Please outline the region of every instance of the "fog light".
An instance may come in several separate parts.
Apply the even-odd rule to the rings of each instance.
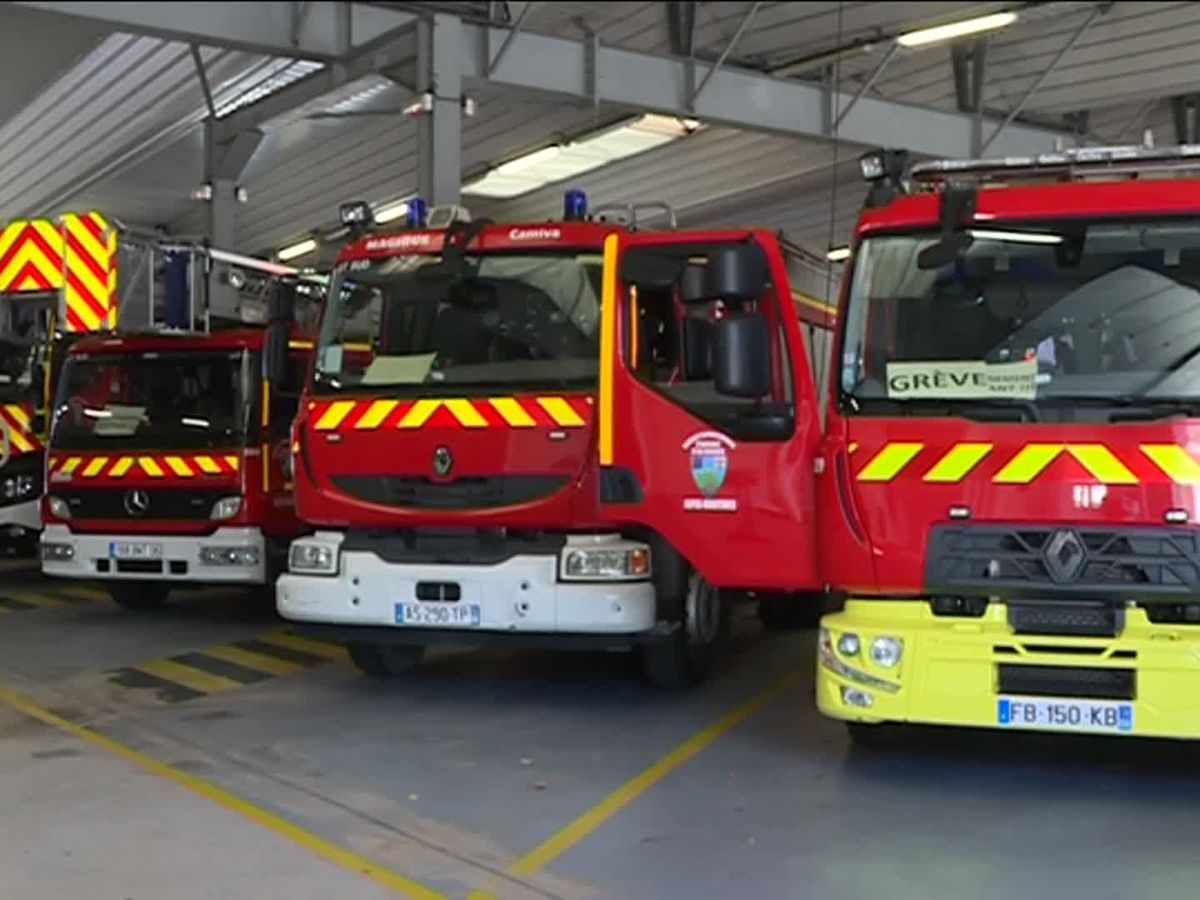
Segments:
[[[337,566],[337,558],[335,548],[327,544],[308,541],[295,541],[291,546],[289,552],[289,568],[292,572],[307,574],[323,574],[330,575],[335,574]]]
[[[210,517],[215,520],[226,520],[234,517],[240,512],[242,504],[242,497],[236,495],[222,498],[216,501],[211,510]]]
[[[64,498],[52,495],[48,499],[48,505],[50,514],[55,517],[62,519],[67,519],[71,517],[71,513],[68,501]]]
[[[52,561],[67,561],[74,558],[74,547],[72,544],[56,543],[47,543],[43,542],[41,546],[42,550],[42,559]]]
[[[902,653],[902,642],[897,638],[889,636],[882,636],[877,638],[870,644],[870,659],[877,665],[884,668],[891,668],[899,663]]]
[[[857,634],[850,632],[846,632],[839,637],[837,643],[838,652],[844,656],[854,656],[858,654],[860,650],[860,640]]]
[[[560,570],[561,580],[640,580],[650,576],[650,550],[643,545],[613,547],[582,547],[568,545],[562,552]]]
[[[844,704],[860,708],[869,708],[873,706],[874,700],[873,696],[870,692],[850,687],[841,687],[841,696]]]
[[[259,553],[257,548],[240,546],[215,546],[200,548],[200,561],[209,565],[256,565],[259,560]]]

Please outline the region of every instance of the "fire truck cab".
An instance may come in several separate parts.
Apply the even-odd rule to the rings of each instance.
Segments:
[[[309,633],[346,641],[356,665],[369,674],[394,674],[415,666],[429,644],[498,644],[639,651],[650,680],[678,687],[707,677],[723,632],[723,587],[817,588],[811,471],[819,434],[814,386],[781,251],[773,235],[751,231],[648,233],[588,214],[568,195],[568,219],[528,225],[469,222],[362,237],[345,248],[335,269],[308,390],[295,428],[298,512],[317,531],[294,542],[277,592],[279,613]],[[762,475],[786,464],[803,474],[782,487]],[[761,552],[770,534],[791,543],[786,559]]]
[[[1184,738],[1200,738],[1200,527],[1200,180],[1187,174],[1200,166],[1200,148],[1087,148],[1031,158],[918,164],[904,179],[903,160],[893,152],[863,157],[863,170],[873,183],[856,231],[842,300],[818,498],[823,515],[820,551],[828,580],[849,594],[843,610],[825,617],[820,634],[817,699],[823,713],[849,722],[856,737],[877,738],[882,723],[911,723]]]

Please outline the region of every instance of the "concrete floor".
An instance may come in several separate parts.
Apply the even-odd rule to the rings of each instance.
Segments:
[[[446,897],[581,897],[1000,898],[1019,896],[1194,898],[1200,871],[1190,831],[1200,799],[1194,746],[1033,735],[921,732],[886,753],[851,748],[841,727],[818,716],[811,703],[812,634],[762,635],[746,620],[720,678],[697,692],[672,696],[644,686],[631,660],[615,656],[442,652],[414,677],[388,683],[365,680],[330,648],[299,645],[235,594],[187,596],[170,609],[151,614],[128,614],[88,594],[63,587],[14,570],[1,575],[0,613],[0,684],[300,828],[290,836],[72,737],[0,707],[0,882],[7,897],[391,897],[397,883],[320,856],[320,846],[341,848]],[[685,760],[675,750],[780,682],[791,685]],[[612,799],[611,793],[666,756],[665,776]],[[188,690],[172,692],[154,680],[194,665],[201,668]],[[528,852],[574,823],[572,834],[530,865]],[[275,670],[249,674],[230,660]],[[254,663],[260,650],[277,662]]]

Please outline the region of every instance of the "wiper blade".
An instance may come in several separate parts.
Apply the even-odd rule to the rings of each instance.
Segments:
[[[1011,421],[1016,422],[1039,421],[1040,417],[1034,402],[980,398],[976,399],[890,398],[876,398],[845,395],[842,402],[853,410],[872,407],[900,415],[912,416],[931,415],[953,416],[982,421]]]

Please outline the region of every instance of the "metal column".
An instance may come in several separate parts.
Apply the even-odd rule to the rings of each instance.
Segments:
[[[436,15],[418,26],[418,64],[421,90],[432,97],[432,108],[418,117],[418,192],[431,206],[458,204],[461,185],[462,82],[461,59],[463,49],[461,20],[454,16]]]

